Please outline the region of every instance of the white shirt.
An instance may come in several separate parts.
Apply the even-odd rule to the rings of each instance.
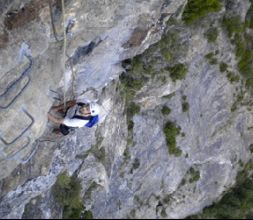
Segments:
[[[72,118],[75,114],[75,112],[77,116],[78,114],[79,107],[80,106],[76,105],[72,107],[68,110],[63,122],[63,124],[69,127],[78,127],[80,128],[85,126],[89,121],[89,120],[78,119],[76,118],[72,119]]]

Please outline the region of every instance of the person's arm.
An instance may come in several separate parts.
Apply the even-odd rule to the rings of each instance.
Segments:
[[[55,123],[59,124],[63,124],[64,120],[65,119],[61,118],[60,119],[53,116],[49,113],[48,114],[48,119],[54,122]]]
[[[89,121],[90,120],[83,120],[75,118],[72,119],[70,118],[65,117],[63,123],[65,125],[69,127],[78,127],[80,128],[85,126]]]
[[[76,101],[74,100],[69,100],[71,101],[67,101],[66,104],[66,108],[68,108],[73,107],[76,103]],[[62,104],[58,106],[53,106],[51,109],[51,110],[56,111],[63,110],[64,108],[64,104]]]

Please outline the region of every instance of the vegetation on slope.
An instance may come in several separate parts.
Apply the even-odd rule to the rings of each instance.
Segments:
[[[191,24],[201,19],[207,15],[212,12],[217,12],[221,10],[222,6],[221,1],[219,0],[188,0],[188,1],[185,7],[182,17],[183,21],[187,24]]]
[[[52,192],[57,203],[62,206],[63,210],[63,218],[66,219],[77,219],[82,218],[91,219],[93,214],[89,211],[85,211],[85,208],[80,198],[81,185],[79,180],[77,178],[68,176],[66,172],[64,172],[57,177],[57,181],[56,182],[52,188]]]

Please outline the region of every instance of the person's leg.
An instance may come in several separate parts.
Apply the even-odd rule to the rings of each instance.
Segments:
[[[71,129],[67,126],[63,124],[61,124],[59,128],[61,133],[64,135],[68,135],[70,131],[68,130]]]
[[[64,104],[61,104],[57,106],[54,106],[50,109],[57,112],[63,115],[65,114],[64,108]],[[66,104],[66,110],[71,107],[75,105],[76,103],[76,101],[74,100],[69,100],[71,101],[67,101]]]

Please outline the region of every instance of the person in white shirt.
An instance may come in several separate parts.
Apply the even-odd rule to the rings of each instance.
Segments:
[[[58,118],[49,113],[48,114],[48,119],[53,122],[57,124],[60,124],[60,130],[62,134],[66,135],[69,133],[69,129],[72,128],[91,127],[98,122],[98,117],[100,109],[100,107],[97,103],[88,101],[84,102],[77,102],[73,100],[67,102],[66,105],[67,111],[63,118]],[[56,111],[60,113],[64,113],[63,110],[64,106],[63,104],[61,105],[52,107],[51,110]]]

